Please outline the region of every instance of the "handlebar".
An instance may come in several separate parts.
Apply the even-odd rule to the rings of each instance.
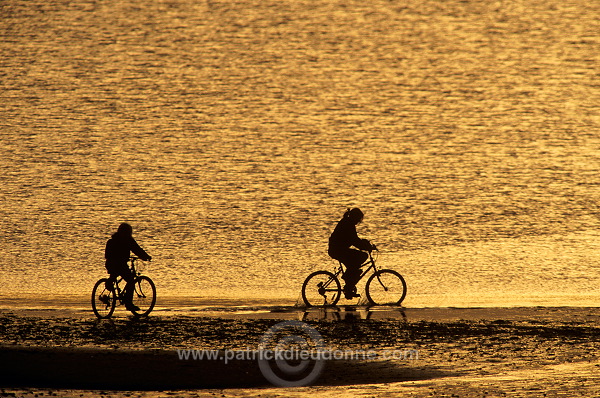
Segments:
[[[145,260],[137,256],[130,256],[129,259],[129,263],[130,263],[129,267],[132,272],[139,276],[140,275],[145,271],[146,265],[142,263],[136,263],[136,260],[140,260],[145,261],[147,260]],[[151,260],[151,258],[150,257],[147,261]]]
[[[129,259],[131,262],[135,262],[137,260],[147,261],[151,261],[151,257],[149,256],[150,257],[146,260],[143,259],[139,257],[135,256],[130,256]]]

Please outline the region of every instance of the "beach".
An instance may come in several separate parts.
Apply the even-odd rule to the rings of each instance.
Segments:
[[[147,397],[186,397],[209,396],[254,397],[346,396],[477,397],[502,396],[594,396],[600,393],[598,349],[600,345],[600,309],[571,307],[472,308],[376,309],[365,319],[366,308],[348,307],[329,311],[315,310],[307,316],[304,310],[231,312],[227,314],[159,316],[137,319],[122,314],[114,319],[99,321],[90,316],[64,317],[60,314],[43,314],[3,310],[0,317],[2,363],[8,364],[0,377],[0,396]],[[331,358],[315,382],[305,387],[277,387],[264,378],[255,360],[231,360],[231,361],[180,359],[177,350],[195,349],[239,352],[257,346],[262,335],[275,324],[295,319],[311,326],[319,332],[327,346],[342,351],[373,351],[380,354],[376,358],[364,359]],[[402,352],[407,350],[419,353],[410,358],[382,358],[383,352]]]

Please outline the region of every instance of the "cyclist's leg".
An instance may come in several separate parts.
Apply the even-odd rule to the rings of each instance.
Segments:
[[[122,263],[117,266],[114,266],[113,271],[115,273],[110,275],[115,278],[119,276],[123,278],[126,283],[123,293],[123,300],[126,307],[128,308],[132,306],[132,303],[134,291],[134,284],[135,276],[131,271],[126,263]]]
[[[109,274],[109,276],[106,283],[105,284],[106,289],[112,291],[116,290],[115,289],[115,282],[117,281],[118,275],[116,274]]]
[[[365,261],[367,260],[368,256],[365,252],[353,249],[349,249],[346,260],[345,264],[347,268],[346,274],[348,274],[347,278],[349,283],[357,283],[359,278],[361,273],[360,268]]]
[[[361,251],[353,249],[345,250],[338,259],[340,261],[347,267],[342,277],[346,283],[343,289],[346,296],[354,295],[355,286],[360,278],[361,272],[360,267],[365,262],[369,255]]]
[[[114,263],[111,263],[107,261],[105,265],[107,272],[109,275],[108,280],[108,284],[107,282],[106,287],[107,289],[112,291],[113,289],[118,276],[119,272],[117,268]]]
[[[127,273],[122,275],[123,278],[126,282],[125,290],[124,295],[124,299],[125,305],[128,309],[133,306],[133,302],[134,286],[135,277],[131,271],[127,269]]]

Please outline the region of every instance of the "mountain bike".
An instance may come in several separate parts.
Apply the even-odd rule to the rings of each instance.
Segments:
[[[111,277],[98,280],[94,286],[92,293],[91,303],[94,314],[100,319],[105,319],[110,318],[113,314],[117,305],[124,305],[125,291],[118,285],[123,281],[123,277]],[[148,276],[142,275],[140,271],[136,269],[135,261],[140,258],[135,257],[130,257],[130,270],[135,276],[134,283],[133,306],[130,310],[134,316],[147,316],[154,308],[156,301],[156,288],[154,283]]]
[[[400,305],[406,296],[407,288],[404,278],[396,271],[389,269],[382,269],[378,270],[376,264],[376,257],[373,256],[373,252],[378,252],[377,248],[373,244],[373,249],[368,252],[368,258],[361,266],[361,274],[359,280],[366,276],[371,270],[373,271],[366,283],[365,288],[366,296],[371,305]],[[344,265],[339,261],[339,266],[335,268],[334,272],[322,270],[311,273],[305,280],[302,287],[302,297],[306,306],[332,306],[336,305],[342,294],[342,289],[339,278],[344,273]]]

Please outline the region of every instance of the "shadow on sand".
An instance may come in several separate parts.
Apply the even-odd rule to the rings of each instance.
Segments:
[[[4,347],[0,351],[0,361],[8,365],[0,375],[0,387],[23,387],[83,389],[132,390],[168,390],[185,389],[272,387],[262,374],[256,360],[233,360],[227,363],[216,360],[180,360],[177,353],[163,350],[147,351],[129,351],[85,348],[37,348]],[[454,375],[434,369],[425,369],[408,362],[344,360],[327,360],[321,375],[313,384],[324,386],[337,386],[424,380]]]

